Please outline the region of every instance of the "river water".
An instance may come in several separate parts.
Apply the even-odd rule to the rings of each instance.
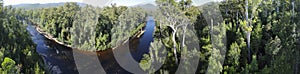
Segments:
[[[39,54],[43,57],[44,62],[46,65],[49,71],[54,74],[77,74],[79,73],[75,63],[73,53],[76,53],[82,55],[89,56],[91,54],[97,54],[98,60],[101,62],[99,62],[105,71],[106,73],[111,74],[120,73],[124,74],[128,74],[131,73],[127,71],[119,65],[114,56],[113,51],[122,51],[122,47],[114,49],[107,49],[106,51],[96,52],[88,52],[70,48],[64,46],[47,39],[42,35],[38,32],[36,30],[33,26],[30,25],[30,22],[27,28],[28,32],[31,34],[33,42],[37,45],[36,49]],[[155,23],[153,17],[149,17],[145,28],[145,33],[139,39],[131,40],[129,42],[129,48],[130,52],[125,52],[121,54],[131,54],[131,56],[126,56],[120,58],[133,58],[138,62],[142,59],[143,55],[144,54],[149,52],[150,43],[153,41],[153,36],[155,25]],[[87,62],[86,65],[92,65]]]

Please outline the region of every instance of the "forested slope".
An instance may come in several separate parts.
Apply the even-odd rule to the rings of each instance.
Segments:
[[[111,6],[107,6],[103,8],[95,7],[89,5],[81,7],[76,3],[67,3],[63,6],[56,7],[50,8],[39,9],[33,10],[29,10],[24,13],[25,17],[35,23],[46,32],[56,38],[67,45],[71,45],[75,48],[79,48],[83,50],[92,51],[107,50],[105,49],[116,47],[114,42],[118,41],[118,40],[122,38],[113,39],[112,41],[112,35],[121,34],[126,36],[130,36],[133,31],[140,25],[144,24],[146,20],[147,14],[144,9],[137,7],[133,7],[129,8],[124,6],[117,6],[113,4]],[[126,31],[116,31],[117,29],[121,29],[121,27],[130,27],[128,32]],[[122,37],[123,39],[127,37]]]
[[[178,71],[185,73],[200,73],[216,73],[233,74],[237,73],[246,74],[250,73],[277,74],[299,74],[300,64],[300,45],[299,41],[300,31],[300,0],[226,0],[219,2],[214,2],[199,6],[194,6],[192,0],[183,0],[179,1],[171,0],[156,0],[158,9],[150,13],[139,7],[132,7],[118,6],[114,4],[101,8],[90,6],[81,7],[75,3],[67,3],[63,6],[31,10],[14,9],[9,6],[5,7],[1,7],[1,24],[0,28],[1,32],[1,47],[1,72],[5,73],[12,72],[24,73],[43,72],[37,61],[40,59],[36,53],[35,47],[26,31],[26,25],[19,21],[20,17],[27,19],[34,23],[43,30],[67,45],[87,51],[104,51],[109,48],[113,48],[119,46],[144,25],[148,16],[151,15],[155,18],[156,26],[154,40],[152,43],[148,54],[145,54],[143,60],[139,61],[142,69],[146,71],[160,73],[174,73]],[[163,64],[156,72],[152,65],[153,60]],[[167,54],[166,58],[159,54]]]
[[[0,40],[0,60],[1,64],[0,73],[3,74],[10,74],[14,73],[19,74],[23,73],[28,74],[36,74],[45,73],[44,70],[44,64],[41,56],[37,53],[35,48],[36,48],[34,43],[32,42],[30,34],[27,32],[26,27],[28,26],[21,21],[16,17],[16,9],[14,9],[10,7],[3,7],[2,3],[1,2],[0,13]]]
[[[192,55],[196,52],[199,52],[199,61],[197,71],[196,73],[227,73],[231,74],[240,73],[244,74],[251,73],[294,74],[298,74],[300,69],[299,64],[300,63],[299,58],[300,54],[299,43],[300,22],[298,21],[300,17],[299,14],[299,7],[300,1],[298,0],[227,0],[220,2],[206,4],[199,7],[194,6],[191,4],[192,0],[184,0],[177,2],[173,0],[155,0],[162,12],[156,14],[156,19],[162,19],[157,22],[156,36],[156,40],[153,45],[148,57],[143,60],[157,60],[162,61],[163,57],[154,54],[161,53],[161,52],[155,51],[160,48],[160,50],[168,50],[169,55],[164,63],[163,67],[159,70],[155,72],[160,73],[175,73],[179,67],[177,61],[178,60],[183,61],[182,57],[186,59],[191,58],[183,55]],[[196,34],[199,41],[198,43],[200,48],[197,50],[188,47],[190,41],[194,42],[185,37],[186,41],[181,38],[192,34]],[[177,29],[172,27],[181,25],[183,21],[175,21],[179,18],[183,18],[188,17],[190,22],[185,22],[188,24]],[[185,69],[190,70],[195,67],[187,66],[190,64],[195,64],[194,62],[185,62]],[[176,17],[163,12],[169,10],[176,10],[172,12],[178,15]],[[143,66],[143,69],[153,71],[151,67]],[[163,43],[166,48],[155,44]],[[169,20],[163,18],[175,19],[169,24]],[[144,61],[140,64],[150,64],[146,61]],[[175,22],[179,24],[172,25],[172,22]],[[185,26],[194,28],[189,28],[185,29]],[[192,29],[194,32],[187,32]],[[217,15],[221,13],[221,17]],[[206,16],[213,16],[211,18]],[[217,5],[219,7],[213,7]],[[186,33],[180,33],[186,31]],[[220,13],[216,12],[220,11]]]

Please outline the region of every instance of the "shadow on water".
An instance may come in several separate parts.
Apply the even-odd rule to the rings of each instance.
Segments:
[[[42,56],[45,63],[50,72],[54,74],[78,74],[78,71],[74,60],[73,53],[79,53],[80,55],[89,56],[95,56],[91,54],[97,54],[98,59],[106,73],[110,74],[113,73],[118,73],[127,74],[131,73],[127,71],[120,66],[116,60],[114,56],[113,51],[119,50],[123,52],[123,48],[128,48],[130,49],[130,53],[135,60],[138,62],[143,58],[143,54],[148,53],[149,51],[150,44],[153,40],[153,34],[155,26],[155,23],[153,17],[149,17],[147,21],[146,27],[144,28],[145,32],[140,39],[132,39],[123,46],[118,47],[115,49],[108,49],[104,51],[93,52],[83,51],[76,49],[69,48],[59,44],[47,39],[42,35],[38,32],[36,30],[33,26],[29,25],[27,29],[30,33],[32,35],[32,39],[35,44],[37,44],[36,48],[38,53]],[[121,58],[130,58],[131,56],[125,56]],[[128,52],[124,52],[124,54],[129,54]],[[86,64],[90,64],[92,63],[86,62]],[[127,43],[130,46],[126,46]],[[88,58],[90,57],[85,57]]]

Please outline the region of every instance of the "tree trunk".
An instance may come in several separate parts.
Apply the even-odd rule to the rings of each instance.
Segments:
[[[250,62],[252,58],[251,55],[251,48],[250,44],[251,46],[250,40],[251,42],[251,32],[247,32],[247,43],[248,47],[247,45],[248,53],[248,62]]]
[[[176,44],[176,38],[175,40],[176,36],[176,30],[173,30],[172,35],[173,47],[175,59],[176,64],[178,62],[177,55],[177,51],[175,50],[177,50],[176,46],[177,42]]]
[[[184,32],[183,33],[182,46],[181,45],[182,49],[185,45],[185,41],[186,31],[187,26],[185,25],[183,30]]]
[[[250,43],[251,39],[250,41],[251,36],[251,32],[246,31],[247,35],[246,33],[247,40],[247,44],[248,54],[248,62],[252,61],[251,60],[251,51],[250,46],[251,48]],[[250,25],[249,22],[248,9],[248,0],[245,0],[245,4],[246,4],[245,8],[246,12],[245,10],[246,20],[246,24],[249,29]]]

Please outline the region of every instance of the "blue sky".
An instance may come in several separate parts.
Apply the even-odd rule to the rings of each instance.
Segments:
[[[88,2],[90,1],[90,3],[94,3],[94,1],[107,1],[105,2],[106,4],[106,5],[112,3],[116,3],[117,5],[121,5],[130,6],[139,4],[144,3],[154,3],[155,0],[8,0],[4,0],[4,5],[10,5],[25,4],[40,3],[40,4],[51,3],[67,2]],[[193,0],[194,4],[195,5],[199,5],[203,4],[207,2],[215,1],[219,1],[217,0]],[[107,3],[106,2],[108,2],[110,3]]]

